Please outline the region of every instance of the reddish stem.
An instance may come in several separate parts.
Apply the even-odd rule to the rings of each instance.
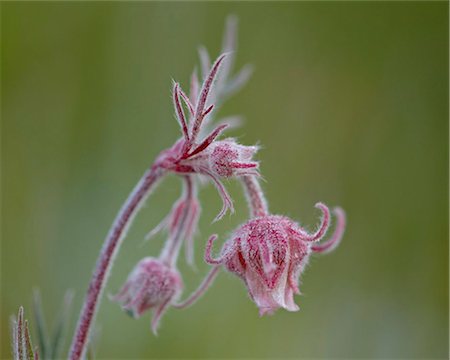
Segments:
[[[182,309],[190,306],[200,298],[208,289],[215,279],[220,269],[220,266],[214,266],[203,281],[194,293],[190,295],[187,299],[182,302],[177,304],[172,305],[176,308]]]
[[[268,206],[262,190],[258,180],[255,175],[242,176],[242,183],[244,187],[250,211],[252,217],[257,217],[266,216],[268,213]]]
[[[72,342],[69,355],[69,360],[78,360],[84,357],[90,333],[99,304],[102,293],[109,276],[113,261],[124,238],[129,227],[138,211],[157,183],[165,173],[160,167],[152,166],[145,174],[129,196],[116,218],[104,243],[97,261],[96,265],[87,293]]]

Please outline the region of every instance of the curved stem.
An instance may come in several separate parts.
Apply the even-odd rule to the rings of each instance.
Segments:
[[[72,342],[69,355],[69,360],[77,360],[84,357],[90,332],[98,309],[100,299],[107,280],[109,276],[113,261],[125,236],[128,229],[138,211],[155,186],[165,173],[160,167],[154,166],[147,171],[131,193],[114,221],[109,233],[104,243],[97,261],[96,265],[87,293]]]
[[[262,190],[258,180],[256,176],[252,175],[242,176],[242,183],[244,187],[251,216],[256,217],[266,216],[268,213],[268,206]]]
[[[224,259],[224,257],[222,256],[218,258],[213,258],[211,253],[212,251],[212,247],[214,242],[217,238],[217,235],[213,235],[208,239],[207,243],[204,256],[204,259],[207,264],[214,265],[219,265],[223,263]]]
[[[215,279],[220,269],[220,266],[216,266],[211,269],[211,270],[200,285],[199,286],[188,298],[180,303],[173,304],[173,307],[181,309],[185,308],[190,306],[200,298],[208,289],[211,285],[212,283]]]

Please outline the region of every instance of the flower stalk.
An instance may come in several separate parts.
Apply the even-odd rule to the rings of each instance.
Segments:
[[[260,185],[258,178],[255,176],[250,175],[250,176],[242,176],[242,182],[246,196],[249,207],[251,217],[257,217],[266,216],[268,213],[268,206],[263,192]]]
[[[77,360],[84,357],[93,322],[97,313],[102,294],[109,276],[112,265],[128,229],[138,211],[164,174],[166,172],[157,166],[152,166],[144,175],[131,193],[114,221],[102,248],[99,255],[91,281],[88,288],[84,303],[75,332],[70,350],[69,357],[70,360]]]

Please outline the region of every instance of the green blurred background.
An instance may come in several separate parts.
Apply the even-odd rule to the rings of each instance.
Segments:
[[[247,119],[243,127],[230,133],[246,144],[261,143],[264,147],[259,156],[272,212],[286,214],[308,225],[317,222],[316,200],[346,208],[349,226],[342,245],[331,255],[313,258],[303,277],[302,296],[295,298],[301,309],[297,314],[280,311],[271,317],[260,318],[241,281],[223,272],[207,295],[192,308],[182,311],[173,309],[164,317],[158,338],[149,333],[150,313],[136,322],[124,314],[116,304],[104,299],[97,322],[101,332],[97,353],[99,358],[409,358],[448,358],[448,4],[444,2],[339,3],[2,3],[2,232],[1,331],[2,357],[9,357],[8,317],[23,303],[30,316],[32,287],[41,287],[47,323],[54,319],[65,289],[72,288],[77,293],[71,321],[74,325],[96,257],[112,220],[133,186],[161,149],[170,146],[179,135],[170,99],[172,77],[186,86],[191,71],[198,62],[196,47],[203,43],[215,57],[219,52],[225,18],[232,12],[240,18],[238,66],[251,62],[256,70],[248,86],[221,109],[221,115],[243,114]],[[106,292],[115,293],[139,258],[159,252],[164,236],[142,245],[143,235],[165,215],[181,190],[177,178],[168,178],[135,221],[116,263]],[[196,250],[198,272],[181,265],[188,292],[194,288],[207,270],[201,259],[206,236],[217,231],[222,239],[248,215],[239,187],[230,182],[229,188],[236,201],[237,213],[216,224],[210,224],[221,204],[212,185],[201,190],[203,210]]]

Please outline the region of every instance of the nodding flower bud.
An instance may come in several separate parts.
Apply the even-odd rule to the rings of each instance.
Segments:
[[[153,318],[151,323],[152,331],[156,334],[157,328],[161,317],[169,305],[176,301],[180,294],[183,286],[182,280],[180,275],[176,269],[168,266],[159,260],[151,257],[146,257],[139,262],[130,274],[126,282],[118,294],[112,297],[111,299],[120,303],[124,309],[134,317],[140,317],[146,310],[153,309]]]
[[[253,156],[258,149],[257,146],[246,146],[236,143],[234,139],[225,139],[227,140],[217,141],[211,144],[209,151],[209,165],[212,172],[221,177],[227,177],[247,175],[257,175],[256,169],[258,168],[258,163],[254,161],[251,161]]]
[[[323,212],[321,224],[315,233],[309,233],[292,220],[283,216],[271,215],[254,218],[246,223],[235,231],[231,239],[224,244],[220,258],[216,259],[212,258],[211,253],[212,244],[216,237],[212,236],[209,240],[206,248],[205,257],[206,262],[213,265],[223,264],[227,270],[239,276],[245,283],[248,289],[250,296],[259,308],[260,315],[271,314],[279,308],[284,308],[289,311],[296,311],[300,308],[295,304],[293,296],[300,293],[297,283],[312,251],[320,252],[331,247],[335,247],[342,237],[345,224],[344,212],[340,209],[335,210],[338,221],[334,235],[326,243],[315,249],[313,244],[323,238],[329,226],[330,220],[330,213],[328,207],[320,203],[315,206]]]
[[[234,139],[214,140],[220,131],[224,129],[224,126],[219,126],[214,134],[209,136],[199,145],[193,150],[187,153],[183,151],[185,142],[181,141],[177,142],[174,147],[161,153],[156,162],[158,166],[169,170],[179,174],[195,174],[204,175],[210,178],[218,190],[223,202],[223,206],[215,220],[221,219],[225,214],[227,210],[234,211],[232,200],[225,188],[222,182],[222,178],[226,178],[242,176],[259,176],[258,169],[259,163],[252,160],[253,155],[258,151],[258,146],[247,146],[238,144]]]

